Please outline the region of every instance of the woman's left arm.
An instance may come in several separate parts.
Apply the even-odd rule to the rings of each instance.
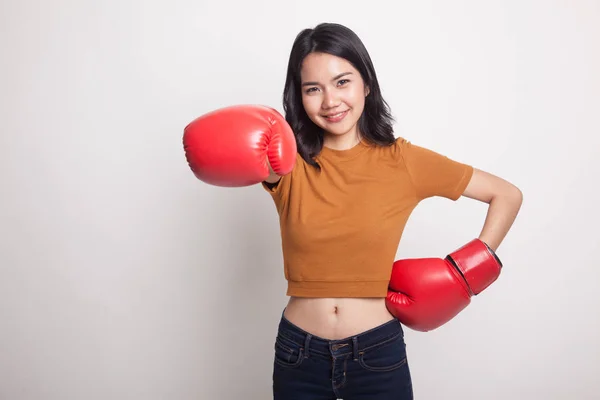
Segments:
[[[523,198],[522,192],[513,184],[499,177],[484,171],[474,168],[473,175],[462,196],[484,202],[489,204],[487,215],[479,239],[485,243],[495,252],[508,232],[516,218],[521,206]]]

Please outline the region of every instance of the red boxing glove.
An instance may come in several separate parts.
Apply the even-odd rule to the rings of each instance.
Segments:
[[[190,168],[199,180],[212,185],[228,187],[237,187],[248,186],[262,182],[270,175],[269,164],[275,173],[282,176],[291,172],[295,163],[297,151],[295,138],[291,128],[281,114],[274,109],[258,105],[236,105],[213,111],[194,120],[185,127],[183,138],[184,152]]]
[[[403,324],[412,329],[425,332],[438,328],[453,318],[465,308],[470,302],[471,297],[480,293],[495,281],[500,275],[502,264],[497,256],[485,243],[478,239],[475,239],[448,255],[445,259],[435,258],[409,259],[395,261],[393,266],[386,303],[388,310]]]

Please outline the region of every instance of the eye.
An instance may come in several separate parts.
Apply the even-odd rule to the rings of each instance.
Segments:
[[[305,93],[309,94],[310,93],[318,89],[315,87],[310,87],[312,88],[307,88],[309,89],[305,90]]]
[[[351,81],[347,79],[343,79],[339,81],[338,82],[339,85],[343,85]]]

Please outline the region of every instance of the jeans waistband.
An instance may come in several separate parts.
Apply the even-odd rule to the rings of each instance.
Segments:
[[[328,339],[317,336],[305,331],[291,322],[282,314],[279,326],[279,334],[289,340],[290,340],[303,347],[306,357],[310,353],[317,353],[330,356],[339,356],[354,353],[354,358],[357,359],[359,352],[393,339],[400,335],[403,337],[404,333],[400,321],[395,318],[389,321],[371,329],[349,337],[341,339]]]

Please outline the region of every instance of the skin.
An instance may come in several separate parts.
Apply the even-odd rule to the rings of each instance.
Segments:
[[[304,59],[301,74],[303,104],[307,114],[314,123],[324,129],[324,146],[338,150],[350,149],[358,143],[361,138],[357,128],[357,122],[364,108],[365,97],[370,93],[359,72],[346,60],[328,54],[312,53]],[[291,297],[285,311],[286,318],[303,329],[323,338],[340,339],[360,333],[393,319],[385,305],[385,298],[299,298]],[[520,209],[523,197],[521,191],[511,183],[497,176],[475,168],[473,175],[462,196],[488,204],[488,211],[479,238],[496,251],[511,227]],[[348,113],[341,122],[332,122],[326,117],[343,111]],[[271,170],[271,175],[265,180],[274,184],[281,178]]]

